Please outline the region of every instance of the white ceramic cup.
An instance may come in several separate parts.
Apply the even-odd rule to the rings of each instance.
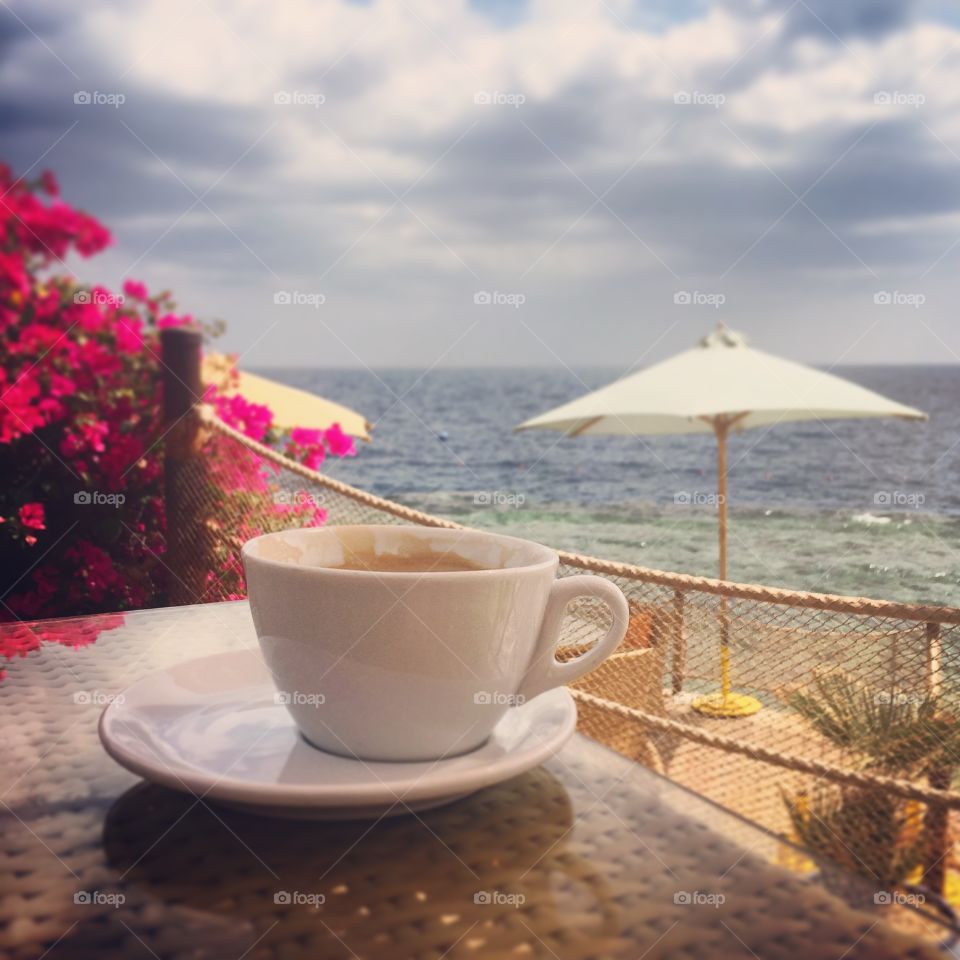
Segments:
[[[370,760],[419,761],[465,753],[482,745],[506,710],[591,671],[622,641],[629,620],[628,607],[622,592],[609,581],[588,574],[555,580],[559,556],[547,547],[519,539],[480,532],[410,526],[368,525],[297,529],[260,536],[244,544],[242,554],[252,615],[262,651],[283,701],[306,739],[325,751]],[[613,623],[598,644],[576,659],[561,664],[554,658],[565,608],[576,597],[596,597],[607,603]],[[337,569],[347,555],[407,555],[453,553],[485,569],[423,572]]]

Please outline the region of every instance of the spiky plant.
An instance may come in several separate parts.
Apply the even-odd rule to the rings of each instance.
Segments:
[[[815,675],[811,689],[792,692],[785,701],[827,739],[844,750],[856,769],[913,780],[924,776],[949,783],[960,758],[960,727],[938,699],[909,696],[895,691],[878,692],[838,672]],[[942,837],[924,836],[916,804],[888,793],[880,787],[840,787],[820,790],[812,797],[806,793],[782,794],[795,834],[808,848],[884,885],[899,885],[944,841]]]
[[[894,691],[877,692],[839,672],[815,675],[812,691],[796,691],[787,697],[787,703],[810,722],[827,739],[851,753],[862,768],[897,776],[929,775],[933,771],[956,766],[960,759],[960,726],[936,698],[910,696]]]

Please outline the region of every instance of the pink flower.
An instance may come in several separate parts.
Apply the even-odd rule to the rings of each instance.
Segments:
[[[123,285],[123,291],[126,296],[138,300],[145,301],[148,297],[148,293],[146,285],[142,282],[133,280],[126,280]]]
[[[294,428],[291,432],[290,439],[286,446],[286,454],[312,469],[319,469],[325,457],[326,451],[323,441],[324,434],[323,430],[304,428]]]
[[[42,190],[51,197],[55,197],[59,195],[60,191],[59,185],[53,173],[46,169],[41,175],[40,180],[40,185]]]
[[[272,426],[273,420],[273,415],[269,408],[263,405],[253,404],[238,394],[229,397],[215,396],[213,402],[221,419],[229,425],[241,431],[251,438],[258,441],[263,440]]]
[[[310,448],[304,453],[301,459],[303,464],[309,468],[315,470],[319,470],[322,465],[325,458],[325,449],[321,446]]]
[[[108,302],[111,295],[107,289],[100,286],[94,286],[89,294],[89,301],[76,303],[65,312],[65,318],[69,324],[78,324],[83,331],[90,333],[96,333],[106,328],[106,318],[102,310],[101,304]]]
[[[77,598],[84,596],[94,600],[101,600],[112,590],[121,586],[123,577],[116,569],[108,553],[100,547],[86,541],[81,541],[66,551],[65,559],[77,564],[78,581],[71,585],[70,592]]]
[[[109,427],[107,423],[93,416],[89,416],[76,424],[76,433],[66,433],[60,445],[60,452],[66,457],[73,457],[84,451],[103,452],[105,448],[104,439],[109,435]]]
[[[291,430],[291,440],[298,446],[307,447],[322,444],[324,439],[324,431],[318,429],[314,429],[298,427]]]
[[[43,504],[38,502],[32,502],[21,505],[18,515],[21,523],[24,527],[37,530],[45,530],[45,510]]]
[[[72,380],[58,373],[54,372],[50,379],[49,392],[52,397],[57,397],[70,396],[76,392],[76,388]]]
[[[325,439],[330,452],[334,455],[339,457],[356,455],[356,448],[353,439],[344,433],[338,423],[335,423],[325,431]]]
[[[194,323],[193,315],[185,314],[181,316],[177,316],[171,313],[168,313],[158,318],[156,324],[158,329],[163,329],[171,327],[188,326]]]
[[[35,429],[44,425],[45,419],[38,405],[33,403],[39,396],[39,386],[35,380],[17,381],[4,389],[0,375],[0,444],[10,442],[18,437],[31,434]]]
[[[22,255],[14,252],[0,252],[0,291],[5,292],[10,291],[25,295],[29,292],[30,285]]]
[[[119,316],[116,331],[118,349],[124,353],[138,353],[143,347],[142,321],[136,316]]]

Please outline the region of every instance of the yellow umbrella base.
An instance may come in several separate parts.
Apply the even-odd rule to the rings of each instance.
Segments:
[[[747,695],[732,693],[714,693],[697,698],[692,705],[693,709],[702,714],[708,716],[722,718],[733,718],[749,716],[755,714],[761,710],[762,706],[761,702],[755,698]]]

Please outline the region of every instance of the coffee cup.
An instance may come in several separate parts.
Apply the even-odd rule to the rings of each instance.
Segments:
[[[250,607],[262,652],[283,702],[306,740],[324,751],[371,761],[423,761],[459,755],[481,746],[506,711],[548,690],[574,680],[596,667],[622,640],[630,617],[624,595],[612,582],[589,574],[556,579],[558,556],[552,549],[529,541],[479,531],[395,525],[366,525],[295,529],[263,535],[246,543],[242,550]],[[608,606],[613,621],[603,637],[586,653],[562,664],[555,656],[566,607],[574,598],[595,597]]]

